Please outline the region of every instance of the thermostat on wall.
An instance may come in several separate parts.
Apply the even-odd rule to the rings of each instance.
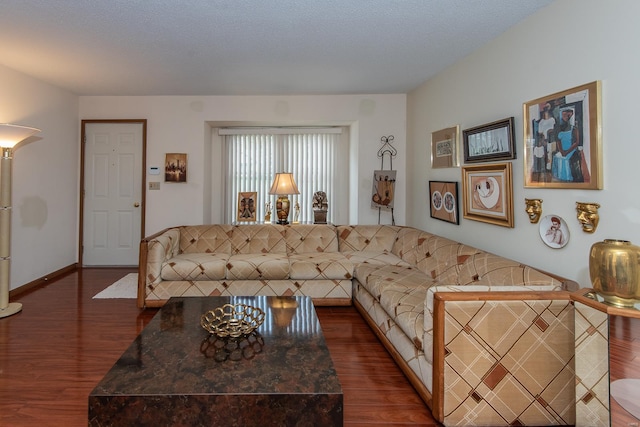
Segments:
[[[158,167],[149,167],[149,174],[152,175],[159,175],[160,173],[160,168]]]

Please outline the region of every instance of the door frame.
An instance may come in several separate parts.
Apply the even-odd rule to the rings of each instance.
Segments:
[[[142,125],[142,166],[141,171],[142,175],[141,180],[141,212],[140,227],[141,233],[140,240],[145,237],[146,197],[146,170],[147,126],[147,119],[87,119],[81,121],[81,136],[80,143],[81,147],[80,172],[80,195],[79,228],[78,232],[79,238],[79,245],[78,264],[81,269],[83,266],[84,233],[84,212],[85,190],[85,152],[86,130],[86,125],[97,123],[127,124],[138,123]]]

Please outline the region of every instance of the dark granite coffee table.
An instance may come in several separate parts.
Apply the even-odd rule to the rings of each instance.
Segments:
[[[172,298],[161,309],[95,388],[89,396],[89,425],[156,426],[180,425],[185,426],[287,426],[304,425],[341,426],[343,422],[343,394],[312,303],[309,297],[187,297]],[[219,341],[200,326],[201,315],[226,303],[242,303],[262,308],[266,314],[265,320],[255,333],[243,339]]]

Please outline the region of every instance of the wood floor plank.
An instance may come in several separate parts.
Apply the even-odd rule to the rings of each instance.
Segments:
[[[87,426],[88,396],[95,386],[155,314],[157,309],[140,310],[133,299],[93,300],[93,296],[134,269],[89,268],[75,272],[18,296],[15,300],[23,303],[23,312],[0,321],[0,426],[20,427],[25,426]],[[344,426],[437,426],[430,412],[364,321],[353,307],[318,307],[317,311],[323,332],[344,392]]]

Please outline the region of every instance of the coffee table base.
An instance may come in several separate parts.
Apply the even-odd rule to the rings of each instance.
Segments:
[[[89,404],[89,425],[156,426],[165,425],[212,426],[216,425],[233,426],[285,426],[308,425],[343,426],[343,406],[342,395],[333,395],[245,395],[223,396],[202,395],[198,396],[127,396],[109,397],[91,396]]]

